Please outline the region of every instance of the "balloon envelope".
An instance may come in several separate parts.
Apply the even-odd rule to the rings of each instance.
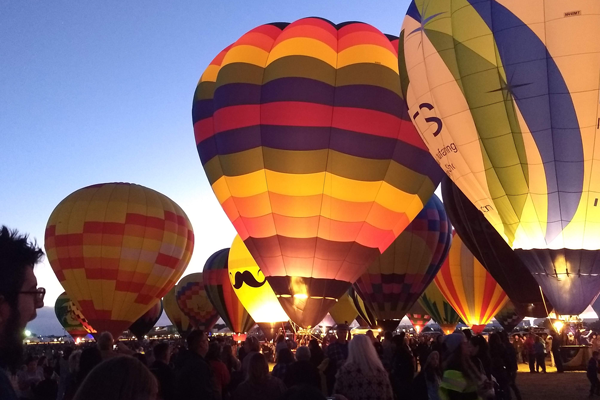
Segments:
[[[255,323],[239,300],[229,279],[228,267],[229,249],[222,249],[211,255],[205,264],[203,272],[204,276],[206,293],[209,299],[229,329],[234,333],[245,333],[253,327]]]
[[[329,313],[336,324],[346,324],[350,325],[354,321],[358,315],[358,311],[357,311],[353,301],[348,292],[342,296],[334,306],[330,309]]]
[[[417,302],[413,304],[413,305],[409,311],[406,316],[408,317],[413,326],[417,332],[421,332],[426,324],[430,321],[432,317],[428,314],[424,308]]]
[[[85,187],[67,196],[53,211],[46,227],[45,246],[48,259],[57,277],[67,293],[98,332],[109,331],[116,338],[171,289],[183,273],[191,257],[194,241],[192,226],[182,209],[167,197],[151,189],[138,185],[123,183],[108,183]]]
[[[447,301],[444,296],[435,283],[431,283],[420,298],[418,302],[447,335],[455,331],[456,327],[460,320],[460,317],[453,308]]]
[[[507,295],[489,273],[473,255],[464,244],[458,235],[454,235],[449,254],[434,281],[438,288],[452,307],[459,315],[464,323],[470,327],[477,333],[482,331],[492,318],[505,304],[508,300]]]
[[[243,306],[258,325],[263,327],[262,323],[270,323],[283,322],[289,319],[287,315],[281,306],[276,296],[259,267],[239,235],[236,235],[229,252],[228,265],[228,271],[230,283]]]
[[[600,171],[595,162],[600,156],[600,148],[596,145],[599,125],[598,80],[599,62],[597,37],[600,33],[600,3],[592,1],[578,2],[574,11],[570,2],[549,2],[542,0],[470,1],[459,7],[451,0],[415,1],[410,4],[404,23],[400,47],[401,59],[406,65],[400,68],[410,114],[431,153],[470,201],[477,207],[523,261],[559,314],[580,315],[598,293],[600,286]]]
[[[368,307],[358,293],[351,287],[348,292],[358,313],[357,321],[362,325],[361,322],[363,322],[368,326],[372,328],[377,328],[377,321],[372,311]],[[358,321],[359,319],[363,321]]]
[[[467,247],[505,291],[510,299],[522,304],[527,304],[529,309],[527,316],[538,318],[543,318],[547,316],[546,308],[551,311],[552,307],[548,300],[544,303],[538,284],[526,266],[479,210],[475,207],[449,178],[445,177],[442,181],[442,191],[444,206],[452,225]]]
[[[379,324],[385,324],[389,329],[389,325],[383,321],[390,320],[400,321],[417,301],[428,285],[433,281],[448,253],[452,237],[450,224],[441,201],[434,194],[417,216],[384,253],[371,264],[366,273],[361,276],[353,286],[374,314]]]
[[[172,324],[174,325],[181,336],[186,337],[190,333],[193,328],[188,317],[182,311],[177,303],[176,295],[177,289],[177,284],[164,296],[163,301],[163,306],[164,310]]]
[[[220,317],[217,311],[210,301],[207,295],[203,273],[194,273],[184,277],[178,284],[175,296],[179,307],[184,314],[188,317],[193,328],[207,331],[211,330]]]
[[[196,89],[192,111],[196,144],[205,172],[217,198],[269,282],[290,319],[304,327],[315,326],[375,258],[385,250],[419,212],[439,182],[441,170],[429,155],[406,113],[398,76],[397,47],[381,32],[367,24],[352,22],[336,25],[321,18],[305,18],[292,23],[276,23],[259,26],[247,33],[220,53],[205,70]]]
[[[129,328],[130,332],[134,334],[138,340],[142,340],[147,333],[151,330],[161,317],[163,310],[163,303],[161,299],[151,307],[148,311],[132,324]]]
[[[96,332],[87,321],[81,312],[64,291],[56,300],[54,308],[56,317],[67,333],[75,339],[85,337],[87,334]]]
[[[509,300],[504,306],[494,317],[496,320],[502,327],[505,331],[510,332],[524,319],[525,315],[523,309],[511,301]]]

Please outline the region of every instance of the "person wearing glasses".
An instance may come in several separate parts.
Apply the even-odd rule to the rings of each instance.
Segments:
[[[27,235],[20,234],[15,230],[10,230],[3,225],[0,229],[0,400],[17,400],[17,396],[10,380],[10,374],[15,372],[17,367],[20,366],[23,353],[23,333],[27,323],[36,317],[36,310],[44,306],[45,289],[37,287],[37,280],[33,271],[34,266],[40,261],[44,254],[42,250],[34,243],[30,242]]]

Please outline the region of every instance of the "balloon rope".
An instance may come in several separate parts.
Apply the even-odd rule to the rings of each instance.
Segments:
[[[546,313],[546,315],[550,315],[549,314],[543,293],[541,286],[538,286],[541,294],[542,299]]]

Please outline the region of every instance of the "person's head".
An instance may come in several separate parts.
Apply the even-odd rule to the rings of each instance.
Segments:
[[[593,351],[592,353],[592,357],[596,359],[598,359],[600,355],[600,352],[596,351]]]
[[[374,334],[372,330],[368,330],[366,333],[366,336],[370,338],[372,342],[375,342],[376,340]]]
[[[222,356],[224,357],[228,357],[233,356],[233,350],[231,345],[229,344],[225,344],[222,349]]]
[[[44,366],[43,369],[44,379],[51,379],[54,373],[54,369],[53,368],[49,366]]]
[[[72,353],[73,353],[74,349],[71,347],[66,347],[63,351],[63,359],[67,361]]]
[[[426,367],[428,366],[434,368],[440,368],[440,356],[439,352],[435,351],[432,351],[427,358],[425,366]]]
[[[195,330],[190,333],[187,338],[188,349],[193,352],[202,356],[203,357],[207,355],[208,349],[209,344],[207,334],[202,330]]]
[[[107,399],[118,400],[155,400],[158,392],[158,385],[156,379],[149,369],[138,360],[129,356],[118,356],[105,361],[92,370],[83,382],[75,395],[74,400],[103,400]]]
[[[109,332],[103,332],[99,335],[98,339],[97,344],[98,342],[98,348],[102,351],[109,351],[113,349],[114,341],[112,334]]]
[[[277,357],[278,359],[278,363],[288,364],[294,362],[294,357],[290,349],[288,348],[284,348],[279,350]]]
[[[314,352],[316,351],[314,350],[320,349],[320,347],[319,343],[317,339],[311,339],[309,342],[308,346],[311,351]]]
[[[362,371],[374,374],[384,372],[385,370],[370,339],[365,335],[355,335],[351,341],[350,340],[347,362],[359,365]]]
[[[384,339],[387,341],[391,341],[393,337],[393,333],[390,331],[385,331],[384,335]]]
[[[256,352],[260,351],[260,345],[258,339],[254,336],[248,336],[244,344],[245,350],[248,352]]]
[[[497,333],[493,333],[489,335],[488,343],[490,348],[494,348],[500,346],[502,346],[502,341],[500,335]]]
[[[220,360],[221,352],[221,348],[218,342],[210,342],[209,345],[208,350],[206,354],[206,359],[210,361],[213,361]]]
[[[170,347],[169,343],[165,342],[161,342],[157,344],[156,344],[153,349],[154,359],[163,362],[167,364],[170,362],[170,358],[171,354]]]
[[[470,355],[483,359],[489,354],[489,348],[487,342],[484,337],[480,335],[470,337],[469,344]]]
[[[32,268],[40,261],[44,253],[35,243],[31,243],[26,235],[22,235],[15,231],[11,231],[3,225],[0,229],[0,363],[7,367],[14,368],[20,363],[23,354],[22,341],[23,332],[28,322],[36,318],[36,310],[44,306],[45,289],[37,287],[37,281]]]
[[[82,382],[85,377],[90,373],[92,369],[102,362],[102,356],[99,349],[95,347],[89,347],[83,350],[81,354],[80,359],[78,377],[78,381]]]
[[[539,336],[535,336],[534,340],[536,344],[537,343],[541,342],[541,338]]]
[[[25,364],[27,371],[32,372],[37,370],[37,365],[38,359],[32,356],[26,357]]]
[[[276,343],[286,342],[285,341],[285,336],[283,335],[278,335],[278,337],[276,339]]]
[[[263,383],[268,379],[269,375],[269,369],[267,361],[262,353],[256,353],[251,355],[248,368],[248,380],[254,383]]]
[[[337,342],[340,343],[346,343],[348,336],[349,331],[349,327],[345,324],[338,324],[336,330],[337,338]]]
[[[42,355],[38,360],[37,366],[42,368],[47,365],[48,365],[48,360],[46,356],[44,355]]]
[[[309,348],[305,346],[299,346],[296,351],[296,357],[297,361],[309,361],[311,356],[311,353]]]
[[[445,358],[469,356],[469,349],[467,346],[467,341],[466,336],[462,333],[454,333],[444,337],[443,346],[445,350]]]
[[[143,353],[134,353],[132,356],[138,360],[144,365],[147,366],[148,364],[147,358],[145,354]]]
[[[80,350],[74,350],[69,357],[68,362],[68,368],[70,373],[73,374],[77,374],[79,370],[80,366],[80,362],[82,351]]]

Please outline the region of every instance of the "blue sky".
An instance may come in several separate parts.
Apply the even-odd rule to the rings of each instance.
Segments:
[[[210,254],[231,244],[235,233],[211,191],[196,152],[191,119],[192,96],[201,73],[216,54],[247,31],[263,23],[294,20],[308,16],[319,16],[338,22],[357,20],[369,23],[386,33],[398,35],[409,0],[371,2],[350,0],[307,0],[300,2],[266,1],[140,1],[88,0],[84,1],[0,0],[0,151],[2,164],[0,206],[0,223],[29,233],[42,245],[46,222],[53,209],[64,197],[81,187],[95,183],[121,181],[138,183],[162,192],[177,202],[190,217],[196,233],[196,249],[187,272],[199,272]],[[52,306],[62,290],[48,263],[44,262],[36,271],[40,284],[48,289],[46,305]]]

